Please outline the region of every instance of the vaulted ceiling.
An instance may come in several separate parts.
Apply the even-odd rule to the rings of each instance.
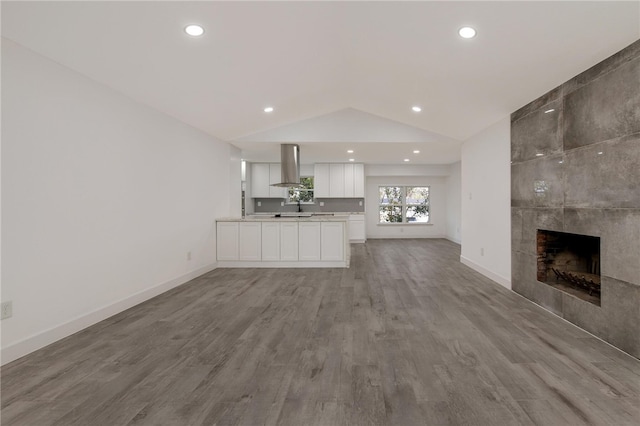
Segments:
[[[345,161],[344,148],[357,142],[362,152],[371,151],[370,162],[378,162],[394,149],[390,144],[420,145],[424,154],[415,163],[448,163],[459,158],[460,142],[504,117],[516,109],[638,39],[640,35],[640,7],[638,2],[271,2],[2,2],[2,36],[216,137],[240,146],[248,159],[263,159],[276,143],[296,140],[310,147],[307,152],[326,161]],[[204,26],[205,35],[194,39],[182,31],[191,22]],[[465,25],[476,27],[478,35],[469,41],[459,37],[456,30]],[[413,104],[423,107],[419,114],[411,110]],[[265,106],[274,106],[273,113],[262,112]],[[326,130],[313,132],[321,122]],[[306,157],[307,162],[319,159]]]

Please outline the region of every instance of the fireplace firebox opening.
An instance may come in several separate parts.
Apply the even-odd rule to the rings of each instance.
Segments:
[[[537,280],[600,307],[601,303],[600,248],[600,237],[543,230],[537,230]]]

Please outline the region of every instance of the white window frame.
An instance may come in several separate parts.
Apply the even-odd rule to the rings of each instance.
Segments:
[[[378,225],[422,225],[431,224],[431,189],[429,185],[378,185],[378,221]],[[408,221],[407,214],[408,207],[419,206],[422,204],[407,203],[406,197],[408,188],[427,188],[428,193],[427,198],[428,216],[428,220],[424,222]],[[401,207],[402,221],[400,222],[382,222],[380,219],[380,208],[394,206]],[[400,204],[385,204],[380,201],[380,194],[381,188],[391,188],[389,187],[397,188],[401,188]]]

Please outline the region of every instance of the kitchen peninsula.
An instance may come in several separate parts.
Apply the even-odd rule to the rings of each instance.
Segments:
[[[222,218],[216,220],[217,242],[217,259],[219,267],[262,267],[266,268],[285,267],[349,267],[350,251],[348,232],[348,224],[349,216],[343,215],[282,214],[265,216],[249,216],[245,218]]]

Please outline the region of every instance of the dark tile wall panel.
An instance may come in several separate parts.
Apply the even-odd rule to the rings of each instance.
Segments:
[[[562,105],[561,100],[557,100],[548,104],[542,109],[537,110],[512,123],[511,132],[511,157],[514,162],[535,159],[537,155],[541,153],[546,155],[560,153],[562,152]]]
[[[640,243],[640,40],[513,113],[511,118],[512,190],[512,288],[516,292],[636,357],[640,358]],[[554,230],[601,237],[601,256],[602,294],[600,307],[536,281],[536,229]],[[543,113],[552,107],[557,114]]]
[[[640,132],[640,57],[631,61],[587,84],[571,93],[564,98],[564,149],[570,149],[608,140],[635,133]]]
[[[640,133],[630,136],[626,136],[613,141],[594,144],[580,149],[571,150],[566,152],[563,166],[565,178],[565,206],[581,208],[640,208]]]
[[[517,180],[512,178],[511,191],[511,203],[512,207],[561,207],[563,204],[564,194],[562,168],[562,154],[544,157],[540,157],[534,160],[517,163],[512,164],[512,176],[515,175],[519,177]]]

